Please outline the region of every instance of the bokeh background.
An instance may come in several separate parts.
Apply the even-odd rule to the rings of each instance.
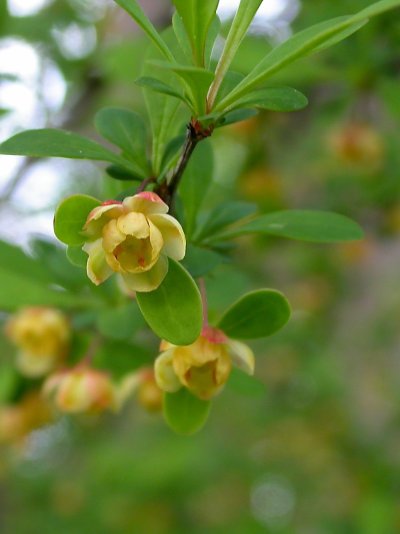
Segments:
[[[259,534],[394,534],[400,531],[400,294],[398,290],[400,257],[400,18],[397,12],[380,17],[345,42],[282,72],[278,81],[301,89],[311,100],[308,109],[292,114],[265,114],[217,133],[213,139],[218,162],[208,203],[210,209],[228,196],[258,205],[260,209],[313,208],[338,211],[357,220],[366,229],[365,241],[339,246],[319,246],[264,238],[239,240],[235,254],[235,266],[224,265],[207,281],[211,311],[227,305],[245,290],[263,286],[279,288],[288,296],[294,311],[290,324],[278,335],[255,345],[258,387],[247,388],[233,382],[216,401],[209,421],[204,431],[190,438],[177,437],[164,425],[161,416],[148,415],[132,401],[119,416],[65,418],[29,434],[21,443],[3,443],[0,459],[0,531],[5,534],[107,534]],[[108,0],[0,0],[0,141],[26,128],[61,127],[94,137],[93,116],[102,105],[143,109],[141,91],[133,85],[141,70],[145,38],[125,13]],[[115,194],[100,165],[62,160],[33,160],[3,155],[0,159],[0,237],[32,252],[32,241],[39,235],[53,241],[52,218],[57,202],[71,192],[85,192],[103,197]],[[266,0],[236,60],[236,70],[245,72],[249,65],[296,30],[333,16],[354,12],[371,3],[365,0]],[[142,0],[142,5],[160,29],[168,23],[172,5],[166,0]],[[221,0],[220,15],[227,22],[238,2]],[[2,357],[11,350],[2,339]]]

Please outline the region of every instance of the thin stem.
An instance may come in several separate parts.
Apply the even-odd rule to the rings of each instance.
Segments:
[[[146,190],[147,186],[151,184],[156,182],[156,178],[154,177],[151,177],[147,178],[142,181],[137,189],[136,194],[140,193]]]
[[[169,180],[164,179],[155,191],[170,207],[172,207],[176,193],[185,170],[194,151],[199,142],[212,135],[213,128],[203,128],[201,124],[196,120],[192,119],[188,126],[187,134],[181,157]]]

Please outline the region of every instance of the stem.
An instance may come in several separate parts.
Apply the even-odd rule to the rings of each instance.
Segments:
[[[147,187],[149,185],[156,182],[156,181],[155,177],[150,177],[143,180],[137,189],[136,194],[143,192]]]
[[[212,135],[213,127],[205,128],[195,119],[192,119],[188,126],[187,134],[181,157],[169,181],[165,179],[158,187],[155,191],[170,207],[172,207],[176,193],[185,170],[194,151],[198,143],[204,139]]]

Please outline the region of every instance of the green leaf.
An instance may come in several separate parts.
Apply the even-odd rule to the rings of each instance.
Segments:
[[[172,0],[182,20],[191,44],[194,62],[199,67],[205,66],[205,50],[208,32],[211,24],[216,14],[219,0]]]
[[[10,138],[0,145],[0,154],[9,155],[16,155],[45,158],[52,157],[105,161],[128,168],[132,167],[129,161],[121,157],[99,144],[91,140],[71,132],[53,129],[41,129],[39,130],[28,130],[20,133]]]
[[[215,15],[210,25],[210,26],[205,47],[205,66],[209,70],[211,65],[212,59],[212,53],[217,39],[221,29],[221,22],[219,16]]]
[[[112,377],[117,380],[124,378],[128,374],[135,371],[144,366],[150,366],[154,357],[142,344],[138,345],[119,340],[106,339],[99,348],[93,358],[93,366],[98,369],[103,369],[107,372],[111,373]]]
[[[282,328],[288,321],[290,317],[290,307],[288,302],[284,295],[274,290],[264,289],[254,291],[246,294],[230,307],[221,319],[217,326],[226,333],[228,337],[239,339],[252,339],[270,336]]]
[[[95,125],[98,132],[106,139],[121,149],[137,168],[136,172],[143,177],[147,176],[149,172],[149,168],[146,156],[147,139],[146,130],[143,120],[138,114],[128,110],[116,108],[105,108],[97,113],[95,119]]]
[[[173,260],[169,259],[169,269],[166,277],[160,286],[154,291],[147,293],[137,293],[136,298],[141,311],[148,324],[158,337],[176,345],[188,345],[194,342],[200,335],[202,326],[202,304],[199,290],[189,273],[178,263]]]
[[[184,95],[162,81],[152,77],[141,77],[136,80],[136,84],[142,87],[146,87],[156,92],[170,96],[178,99],[184,102],[185,104],[190,106],[190,102]]]
[[[212,210],[198,232],[196,233],[195,238],[196,241],[206,241],[213,238],[213,235],[225,227],[234,223],[255,213],[257,209],[257,205],[245,202],[233,201],[220,204]]]
[[[229,112],[226,114],[222,115],[216,124],[216,128],[226,126],[249,119],[257,115],[258,115],[258,110],[254,109],[239,109],[234,111]]]
[[[0,246],[1,268],[10,272],[45,283],[49,283],[49,274],[47,270],[43,268],[40,262],[25,254],[21,249],[3,241],[0,241]]]
[[[216,68],[215,75],[215,81],[210,89],[209,98],[209,107],[212,109],[216,100],[220,87],[227,72],[244,38],[251,23],[263,0],[242,0],[237,11],[231,27],[222,53]]]
[[[67,257],[71,264],[77,267],[84,268],[86,268],[87,262],[88,257],[86,253],[83,251],[81,246],[68,246],[66,253]]]
[[[198,145],[189,162],[182,177],[182,181],[179,188],[179,192],[184,205],[185,213],[185,228],[188,238],[192,235],[195,228],[197,216],[211,184],[213,180],[214,160],[212,145],[207,139]]]
[[[342,215],[330,212],[299,210],[285,210],[260,216],[246,223],[230,229],[223,233],[213,237],[213,239],[230,239],[238,236],[256,233],[289,238],[319,243],[333,243],[359,240],[363,238],[363,231],[357,223]]]
[[[249,108],[254,107],[279,112],[288,112],[300,110],[304,108],[308,105],[308,98],[296,89],[288,87],[269,87],[252,92],[238,100],[230,109],[239,108]]]
[[[115,308],[109,308],[101,311],[98,317],[97,324],[100,333],[109,339],[122,340],[132,338],[137,331],[145,326],[145,323],[136,302],[132,302]]]
[[[85,240],[82,230],[85,224],[90,211],[101,204],[99,200],[87,195],[72,195],[61,202],[56,210],[54,220],[54,231],[57,238],[64,243],[68,245],[77,246],[83,244]]]
[[[138,174],[128,171],[125,169],[116,165],[112,165],[106,168],[106,172],[111,178],[122,181],[142,181],[143,177],[143,173]]]
[[[210,401],[204,401],[199,399],[190,393],[186,388],[183,388],[175,393],[165,393],[164,398],[163,411],[165,420],[169,427],[178,434],[186,436],[191,435],[197,432],[203,427],[207,420],[210,412],[211,405]]]
[[[216,106],[216,109],[224,109],[239,98],[264,82],[278,71],[300,58],[320,50],[324,47],[335,44],[355,32],[367,22],[370,17],[378,15],[388,10],[400,6],[400,0],[383,0],[372,5],[352,16],[338,17],[315,25],[296,34],[286,41],[272,50],[228,96]]]
[[[206,103],[208,90],[214,78],[214,74],[212,71],[198,67],[187,66],[161,61],[151,61],[152,64],[163,69],[167,69],[173,72],[181,79],[191,103],[193,112],[198,116],[204,114],[206,110]]]
[[[97,303],[87,298],[83,299],[64,291],[59,291],[49,287],[49,285],[30,278],[22,276],[17,273],[8,271],[0,266],[0,309],[8,311],[13,311],[26,306],[53,306],[61,308],[80,308],[91,307]]]
[[[187,135],[185,134],[174,137],[167,146],[165,152],[163,156],[162,165],[162,171],[160,175],[159,179],[175,165],[178,161],[182,151]]]
[[[118,5],[129,13],[130,15],[150,38],[154,44],[159,50],[169,61],[173,61],[174,59],[173,55],[166,43],[145,14],[137,1],[138,0],[114,0]]]
[[[154,176],[159,176],[162,169],[162,160],[166,147],[171,139],[177,135],[176,126],[177,123],[176,118],[180,102],[177,98],[171,98],[171,96],[166,94],[161,94],[145,86],[144,93],[146,104],[150,119],[152,134],[152,169]],[[168,70],[161,69],[160,74],[162,84],[169,86],[174,86],[176,82],[174,74]],[[154,72],[154,67],[146,61],[143,74],[145,78],[153,77]],[[147,56],[148,60],[160,57],[158,51],[151,47]],[[170,39],[171,35],[167,32],[166,34]]]
[[[176,11],[172,18],[172,25],[177,41],[178,42],[184,58],[188,64],[191,64],[193,55],[192,54],[191,42],[187,33],[181,16]]]
[[[183,264],[193,277],[196,278],[203,276],[214,270],[219,265],[224,261],[224,257],[212,250],[205,248],[189,244],[187,248],[185,259],[183,260]]]

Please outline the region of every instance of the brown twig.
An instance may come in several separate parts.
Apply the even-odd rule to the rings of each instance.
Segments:
[[[173,206],[174,198],[179,185],[185,170],[194,151],[199,142],[211,136],[213,131],[212,127],[208,128],[204,128],[196,119],[192,119],[188,126],[187,134],[181,157],[171,177],[167,182],[166,178],[158,187],[156,191],[163,200],[171,207]]]

